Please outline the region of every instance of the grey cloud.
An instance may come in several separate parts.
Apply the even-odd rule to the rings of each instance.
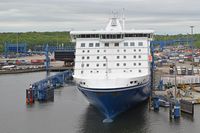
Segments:
[[[198,27],[200,20],[200,11],[199,4],[200,6],[200,1],[196,0],[170,0],[166,1],[160,0],[22,0],[18,1],[14,0],[1,0],[0,5],[0,32],[9,31],[34,31],[32,30],[43,31],[64,30],[74,28],[72,29],[81,30],[100,29],[104,28],[109,17],[111,17],[111,11],[116,11],[120,12],[125,7],[126,25],[127,28],[148,28],[155,29],[157,33],[187,33],[187,30],[189,30],[189,25],[196,25],[196,32],[199,32]]]

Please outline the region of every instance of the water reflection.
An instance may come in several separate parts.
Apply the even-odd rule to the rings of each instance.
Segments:
[[[147,103],[143,103],[135,107],[120,115],[111,123],[102,123],[102,122],[104,118],[93,106],[88,106],[88,107],[85,112],[86,113],[82,115],[80,122],[80,127],[78,132],[81,133],[131,133],[129,132],[137,133],[141,133],[149,132],[148,125],[148,121],[147,119],[148,115]]]

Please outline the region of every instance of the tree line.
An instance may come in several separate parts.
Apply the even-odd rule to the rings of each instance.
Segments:
[[[32,49],[35,46],[40,46],[48,44],[51,45],[68,45],[71,41],[70,35],[69,32],[65,31],[61,32],[33,32],[15,33],[0,33],[0,52],[3,52],[4,44],[7,43],[11,43],[16,44],[17,42],[20,43],[26,43],[28,47],[28,48]],[[182,38],[191,38],[191,35],[177,34],[179,35],[154,35],[154,40],[174,40]],[[195,43],[194,43],[196,47],[200,47],[200,34],[194,34],[193,37],[195,41]]]

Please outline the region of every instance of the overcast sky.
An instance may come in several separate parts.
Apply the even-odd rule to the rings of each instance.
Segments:
[[[135,29],[153,29],[158,34],[174,34],[183,33],[185,34],[190,33],[190,24],[195,26],[194,30],[195,34],[200,32],[200,0],[0,0],[0,32],[14,32],[37,31],[66,31],[71,29],[76,30],[86,30],[101,29],[105,28],[112,11],[121,12],[124,7],[125,13],[126,23],[125,25],[126,29],[134,28]]]

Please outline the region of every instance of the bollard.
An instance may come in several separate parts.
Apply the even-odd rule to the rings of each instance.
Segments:
[[[180,118],[180,104],[177,102],[174,106],[174,114],[173,114],[175,119],[176,119]]]
[[[180,109],[180,104],[181,103],[177,102],[174,104],[175,103],[170,103],[169,114],[170,119],[174,118],[175,119],[181,118],[180,117],[181,114]]]
[[[153,100],[153,105],[154,111],[159,111],[159,107],[160,105],[159,101],[159,97],[154,97]]]
[[[26,104],[33,104],[34,102],[34,90],[30,89],[26,89]]]

